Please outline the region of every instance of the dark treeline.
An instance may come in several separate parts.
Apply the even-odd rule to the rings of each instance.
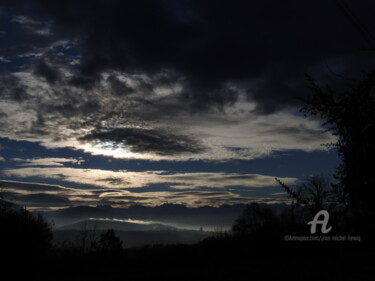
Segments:
[[[292,229],[289,209],[279,214],[264,206],[254,204],[247,207],[243,214],[233,226],[233,232],[217,234],[193,245],[153,245],[134,248],[126,248],[126,241],[120,241],[113,230],[104,231],[92,238],[88,232],[80,237],[86,241],[81,244],[56,246],[51,244],[51,233],[42,218],[38,218],[24,210],[10,210],[2,204],[1,211],[1,225],[2,238],[1,242],[2,268],[1,274],[8,274],[16,279],[27,277],[33,280],[148,280],[158,278],[165,280],[265,280],[288,277],[288,279],[302,280],[370,280],[374,272],[372,261],[373,250],[366,243],[348,242],[285,242],[282,237],[286,233],[293,234],[302,233],[300,229]],[[4,230],[13,219],[12,225],[21,224],[6,232],[14,235],[4,235]],[[3,216],[7,216],[8,225],[4,225]]]

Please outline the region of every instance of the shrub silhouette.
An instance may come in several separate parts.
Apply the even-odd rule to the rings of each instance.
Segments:
[[[363,79],[352,86],[349,91],[339,94],[328,87],[325,90],[318,86],[312,78],[308,76],[310,87],[314,92],[311,98],[302,100],[305,104],[301,111],[307,115],[319,117],[325,122],[322,124],[338,138],[338,141],[329,145],[336,147],[343,163],[336,169],[336,178],[340,181],[335,187],[341,194],[341,201],[347,203],[350,210],[356,217],[374,217],[375,209],[373,202],[372,191],[375,185],[375,178],[370,164],[375,158],[375,98],[374,94],[375,82],[375,71],[372,72],[367,73]]]
[[[23,256],[21,257],[39,256],[44,255],[50,249],[53,236],[53,234],[48,224],[41,215],[34,215],[25,209],[12,204],[1,199],[0,208],[0,243],[3,254],[7,254],[11,256]]]
[[[325,209],[332,211],[340,202],[339,201],[340,194],[336,194],[336,189],[333,188],[328,178],[323,176],[313,175],[314,176],[307,177],[304,181],[300,183],[294,188],[292,188],[286,185],[279,179],[275,178],[277,182],[281,185],[288,194],[288,197],[293,200],[293,206],[300,206],[305,208],[309,211],[314,215],[320,210]]]
[[[87,223],[83,223],[82,228],[78,233],[77,237],[76,238],[79,251],[84,252],[82,253],[89,252],[87,253],[93,252],[97,252],[99,248],[98,241],[98,234],[97,229],[98,225],[96,222],[92,229],[88,229],[87,227]]]
[[[279,220],[277,216],[270,207],[262,206],[256,203],[251,204],[246,206],[241,216],[237,219],[232,228],[233,233],[238,236],[261,236],[264,238],[275,234],[275,230],[279,229]]]
[[[115,231],[112,229],[110,229],[105,232],[101,234],[99,241],[99,246],[102,252],[102,253],[109,254],[119,254],[123,251],[122,243],[121,239],[115,235]]]

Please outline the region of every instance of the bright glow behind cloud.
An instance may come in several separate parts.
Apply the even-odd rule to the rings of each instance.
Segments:
[[[100,87],[89,92],[74,87],[49,85],[29,73],[18,73],[17,77],[26,88],[29,98],[23,104],[7,100],[0,101],[0,109],[3,114],[2,123],[2,136],[18,140],[39,141],[48,148],[71,147],[95,154],[100,154],[118,158],[181,161],[192,159],[220,160],[237,159],[252,159],[268,155],[274,151],[297,149],[308,151],[325,149],[320,144],[333,141],[333,137],[327,133],[323,133],[318,122],[309,120],[286,111],[278,112],[260,117],[250,111],[244,111],[244,102],[237,103],[227,108],[226,112],[210,111],[190,114],[181,109],[174,103],[177,96],[159,99],[160,93],[156,92],[146,93],[136,89],[137,96],[131,94],[125,98],[114,96],[98,98],[111,89]],[[91,135],[90,141],[83,141],[79,138],[86,138],[97,129],[113,128],[113,132],[126,129],[122,135],[107,135],[105,140],[95,140],[95,135]],[[60,92],[82,97],[81,101],[71,97],[53,96]],[[169,105],[177,107],[174,117],[168,115]],[[190,149],[189,145],[199,145],[202,149]],[[183,138],[186,149],[182,149],[180,142]],[[151,140],[148,135],[151,131],[153,135]],[[163,142],[171,143],[164,147]],[[141,96],[145,101],[139,102]],[[158,105],[153,104],[156,98]]]

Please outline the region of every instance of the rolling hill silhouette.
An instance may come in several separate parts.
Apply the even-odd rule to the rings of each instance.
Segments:
[[[183,205],[169,204],[165,204],[154,207],[149,207],[140,205],[136,205],[125,208],[114,208],[108,205],[99,205],[95,207],[85,206],[70,207],[68,208],[52,211],[43,212],[43,214],[49,221],[53,221],[56,228],[71,224],[77,223],[84,220],[91,219],[101,219],[105,218],[126,220],[127,219],[158,222],[173,225],[174,227],[196,229],[208,227],[213,228],[230,228],[243,211],[246,205],[242,204],[232,205],[223,205],[219,207],[212,207],[208,206],[195,208],[190,208]],[[285,208],[286,204],[274,204],[270,206],[277,212]]]
[[[123,231],[170,231],[174,230],[174,231],[178,230],[177,228],[157,223],[135,223],[124,221],[103,220],[91,219],[89,220],[85,220],[75,223],[63,226],[58,228],[57,230],[84,230],[82,229],[91,230],[95,229],[98,230],[102,230],[111,229]]]

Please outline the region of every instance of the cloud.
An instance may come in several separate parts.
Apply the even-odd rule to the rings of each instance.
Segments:
[[[94,193],[89,190],[83,190],[67,188],[59,185],[55,185],[36,183],[14,181],[0,180],[0,186],[4,195],[5,199],[10,200],[22,206],[26,206],[31,209],[52,209],[65,207],[80,203],[77,199],[91,197],[91,202],[96,199]]]
[[[60,79],[60,75],[61,75],[58,69],[54,68],[50,65],[47,63],[43,61],[41,61],[34,66],[34,71],[35,75],[40,76],[45,78],[47,82],[51,83],[55,83],[56,81]]]
[[[31,206],[35,207],[36,206],[40,207],[42,206],[49,207],[53,207],[60,206],[65,207],[70,206],[70,200],[62,196],[59,196],[42,193],[34,193],[36,194],[18,195],[14,196],[12,199],[17,201],[18,204],[22,204],[24,206]]]
[[[4,100],[8,100],[13,101],[22,102],[28,99],[28,95],[26,90],[15,75],[9,73],[3,72],[0,71],[0,97]]]
[[[2,56],[0,56],[0,62],[7,63],[11,62],[12,61]],[[0,36],[1,38],[1,33]]]
[[[66,1],[52,5],[40,0],[27,1],[14,1],[0,4],[2,11],[10,14],[10,26],[16,30],[15,35],[9,30],[3,31],[1,53],[8,62],[0,73],[0,129],[3,136],[13,139],[40,142],[49,148],[71,147],[95,154],[103,154],[115,157],[156,160],[206,160],[225,161],[233,159],[252,159],[269,155],[276,151],[295,149],[310,151],[324,149],[320,144],[335,141],[328,133],[321,133],[321,125],[296,114],[295,107],[301,106],[295,98],[308,95],[303,72],[309,71],[322,83],[331,82],[335,85],[343,84],[326,69],[328,65],[343,75],[356,76],[357,70],[364,70],[373,65],[375,55],[368,53],[364,55],[356,51],[363,42],[337,7],[323,0],[312,3],[261,1],[241,2],[231,5],[209,1],[136,1],[92,2],[88,11],[86,2]],[[368,21],[371,2],[350,4],[371,29],[374,21]],[[40,31],[47,28],[51,35]]]
[[[270,204],[275,203],[288,202],[288,200],[279,196],[259,197],[247,197],[228,191],[203,191],[199,190],[183,191],[168,191],[146,192],[131,192],[127,190],[115,189],[117,190],[105,189],[74,189],[56,185],[41,184],[13,181],[5,181],[1,180],[0,183],[5,198],[33,210],[39,210],[60,209],[69,206],[80,206],[82,205],[95,206],[99,204],[110,204],[115,207],[126,207],[134,205],[152,206],[158,206],[166,203],[179,204],[190,207],[213,206],[218,207],[222,205],[241,204],[245,204],[253,202],[266,203]]]
[[[58,166],[62,167],[63,166],[67,163],[76,164],[74,165],[79,165],[84,162],[86,161],[82,159],[64,158],[35,158],[31,159],[13,158],[12,161],[18,162],[16,166],[54,166],[58,167]]]
[[[61,190],[67,191],[71,190],[71,189],[63,187],[64,186],[46,184],[38,183],[23,182],[15,181],[4,180],[0,180],[0,187],[3,188],[15,189],[23,193],[32,192],[46,192],[46,193],[50,192],[63,191]]]
[[[12,22],[19,23],[17,24],[21,25],[21,30],[30,34],[31,33],[37,36],[49,36],[53,35],[49,24],[46,22],[37,21],[23,15],[13,16]]]
[[[60,208],[70,206],[75,202],[70,202],[70,198],[76,198],[82,196],[93,195],[90,191],[79,190],[63,187],[64,186],[45,184],[14,181],[10,181],[0,180],[0,186],[4,195],[5,199],[10,200],[22,206],[25,206],[31,209],[46,209]]]
[[[221,106],[236,99],[236,93],[228,90],[225,86],[228,82],[242,83],[248,90],[249,99],[256,101],[257,112],[269,113],[297,102],[292,97],[306,95],[302,76],[304,71],[317,69],[327,77],[329,72],[324,67],[326,61],[335,67],[339,65],[340,74],[352,74],[361,69],[372,68],[374,55],[368,53],[360,54],[356,51],[366,43],[334,2],[320,1],[308,2],[294,1],[276,3],[270,0],[245,2],[237,0],[230,5],[213,1],[151,1],[132,1],[90,2],[90,11],[87,10],[88,1],[66,1],[51,5],[41,0],[2,3],[3,10],[17,13],[14,18],[19,24],[38,25],[48,19],[54,23],[53,33],[64,39],[76,40],[79,47],[81,58],[77,79],[87,86],[105,70],[113,69],[128,73],[143,73],[149,75],[167,68],[186,80],[185,97],[186,104],[200,108],[212,104]],[[375,7],[372,1],[362,1],[349,4],[353,11],[365,24],[368,30],[375,29],[370,11]],[[44,42],[40,40],[31,45],[39,46]]]
[[[26,31],[31,32],[37,35],[44,36],[48,36],[52,35],[52,33],[48,25],[48,23],[44,23],[39,21],[33,20],[32,19],[22,15],[18,15],[18,16],[13,17],[12,21],[20,24]]]
[[[181,102],[179,98],[181,94],[180,82],[173,82],[171,88],[161,82],[163,74],[152,77],[144,75],[128,75],[116,72],[102,76],[90,91],[69,85],[69,78],[75,74],[68,66],[61,66],[59,71],[64,74],[65,80],[49,84],[46,79],[37,75],[33,71],[17,72],[3,76],[4,86],[3,97],[0,101],[1,114],[0,119],[2,135],[11,139],[37,141],[50,148],[61,147],[71,147],[95,154],[102,154],[115,157],[157,160],[181,160],[198,159],[211,160],[252,159],[268,155],[274,151],[297,149],[308,151],[326,149],[320,144],[335,141],[327,132],[323,134],[319,123],[306,119],[290,111],[282,111],[261,117],[252,111],[255,106],[241,93],[242,99],[230,105],[223,106],[222,110],[209,110],[191,113]],[[123,97],[117,93],[110,95],[112,87],[108,80],[112,75],[133,89]],[[150,88],[144,84],[157,83]]]
[[[277,185],[273,176],[268,176],[256,174],[247,174],[225,173],[180,173],[176,174],[168,175],[162,177],[172,183],[171,188],[176,189],[194,189],[199,187],[203,187],[222,188],[233,186],[240,186],[244,187],[255,188],[273,186]],[[294,182],[298,179],[292,178],[284,178],[289,184]]]
[[[79,139],[83,141],[93,141],[97,142],[108,143],[113,147],[120,146],[127,148],[132,152],[139,153],[154,153],[160,155],[173,155],[181,153],[198,153],[204,151],[204,149],[197,141],[190,137],[181,135],[176,135],[162,130],[134,128],[117,128],[119,129],[114,129],[99,131],[95,131]]]
[[[0,162],[6,162],[6,159],[4,157],[0,156]]]
[[[210,206],[218,207],[223,205],[242,204],[246,204],[258,202],[259,203],[266,203],[268,204],[288,202],[288,199],[283,198],[263,197],[251,197],[241,196],[235,193],[223,191],[224,192],[196,191],[185,192],[179,191],[175,191],[171,192],[147,192],[126,194],[122,196],[118,194],[112,197],[109,193],[101,198],[101,203],[110,204],[114,206],[124,206],[133,205],[136,203],[145,206],[149,206],[153,207],[168,203],[171,204],[179,204],[195,208],[197,207]]]
[[[242,174],[217,172],[207,173],[168,173],[164,171],[145,171],[141,172],[123,171],[114,171],[95,169],[85,169],[65,167],[50,167],[46,168],[40,167],[27,167],[25,168],[7,169],[3,170],[3,174],[8,177],[17,177],[22,178],[35,177],[58,180],[104,188],[120,189],[123,188],[140,188],[149,186],[155,184],[164,184],[173,189],[195,189],[203,187],[221,189],[232,186],[240,186],[250,188],[258,188],[263,187],[276,186],[277,184],[273,176],[260,175],[256,174]],[[281,180],[287,184],[294,183],[297,179],[285,177]]]

